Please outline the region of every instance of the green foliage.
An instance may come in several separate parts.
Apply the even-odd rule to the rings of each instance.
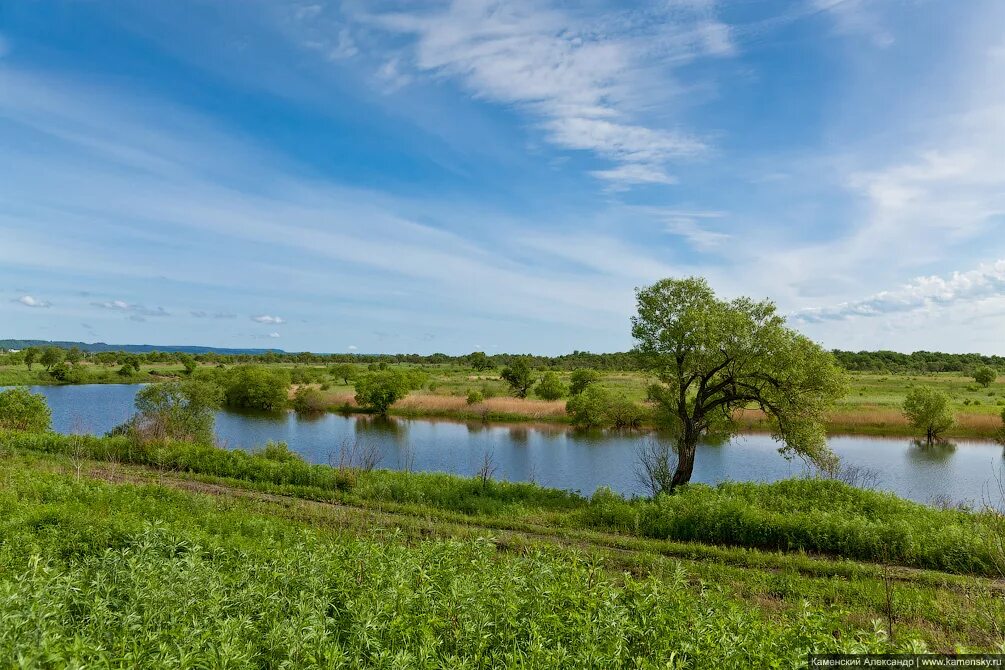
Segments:
[[[261,451],[255,453],[255,455],[270,461],[279,463],[304,462],[300,455],[292,451],[285,442],[277,442],[269,441]]]
[[[477,371],[485,371],[493,369],[495,366],[484,352],[476,351],[468,355],[468,362],[473,369]]]
[[[78,363],[83,359],[84,355],[82,351],[78,347],[74,346],[66,351],[66,361],[72,365],[76,365]]]
[[[17,387],[0,392],[0,430],[14,430],[32,432],[42,432],[50,430],[51,412],[43,395],[31,393],[28,389]]]
[[[337,379],[342,379],[344,384],[349,384],[356,378],[357,372],[356,366],[348,363],[343,363],[339,364],[333,365],[329,368],[331,375]]]
[[[986,388],[990,386],[996,379],[998,375],[997,370],[989,366],[981,366],[974,371],[973,376],[974,379],[977,383]]]
[[[185,374],[190,375],[198,368],[198,364],[194,356],[190,354],[180,354],[178,357],[178,362],[182,364]]]
[[[944,392],[934,388],[925,386],[919,386],[911,389],[908,393],[903,404],[903,412],[912,426],[922,432],[929,441],[933,441],[955,424],[955,418],[952,411],[950,397]]]
[[[641,364],[658,380],[648,395],[658,406],[660,417],[678,444],[679,462],[674,478],[675,487],[690,481],[697,442],[705,437],[724,438],[739,430],[732,411],[753,405],[763,410],[771,422],[773,437],[783,443],[782,451],[824,465],[835,459],[827,447],[824,425],[825,413],[844,392],[843,378],[832,355],[807,338],[786,327],[770,300],[756,303],[745,297],[729,301],[719,300],[704,279],[690,278],[681,280],[665,279],[637,292],[638,313],[632,320],[632,332]]]
[[[356,379],[355,384],[355,400],[362,407],[369,408],[382,415],[386,414],[391,405],[407,395],[410,391],[418,387],[423,381],[422,375],[399,370],[388,369],[369,372]]]
[[[405,541],[392,533],[329,531],[250,508],[160,487],[119,487],[41,472],[32,477],[15,473],[11,487],[0,491],[0,504],[6,513],[0,532],[0,656],[26,667],[135,667],[326,668],[402,667],[499,668],[633,667],[645,669],[719,667],[801,667],[809,652],[905,652],[873,630],[851,626],[833,609],[802,607],[775,618],[702,583],[677,564],[651,577],[611,570],[586,557],[553,550],[499,552],[494,543],[483,539]]]
[[[514,360],[511,364],[503,369],[500,375],[502,379],[508,383],[512,392],[516,397],[525,398],[536,381],[527,359],[523,358],[519,358]]]
[[[478,390],[472,390],[468,392],[466,402],[469,405],[475,405],[484,402],[485,398],[482,392]]]
[[[584,428],[607,426],[608,416],[607,412],[611,402],[612,396],[607,390],[599,386],[591,385],[581,392],[570,397],[566,404],[566,411],[570,416],[574,425]]]
[[[30,372],[34,364],[40,355],[40,350],[36,347],[30,347],[24,350],[23,354],[24,362]]]
[[[214,416],[223,399],[221,388],[212,382],[190,379],[180,382],[168,382],[146,386],[137,393],[135,403],[138,413],[131,421],[129,428],[132,433],[144,439],[165,439],[212,444],[214,439]]]
[[[57,347],[50,346],[45,348],[41,353],[39,358],[39,362],[47,371],[51,371],[52,368],[62,363],[65,359],[65,351]]]
[[[545,400],[557,400],[567,395],[568,389],[555,372],[546,372],[539,381],[534,390],[535,394],[539,397]]]
[[[638,428],[646,418],[645,410],[639,405],[622,394],[615,394],[598,385],[589,385],[581,393],[571,396],[566,405],[566,411],[569,415],[573,424],[582,428],[604,427],[617,428]]]
[[[323,393],[317,389],[305,386],[296,390],[292,404],[294,410],[299,413],[315,413],[327,411],[328,403]]]
[[[289,378],[285,371],[253,366],[240,366],[227,371],[224,376],[224,391],[226,404],[232,407],[270,411],[276,411],[286,407],[290,384]]]
[[[600,380],[600,374],[595,370],[583,368],[573,371],[570,378],[570,385],[569,390],[570,394],[575,395],[582,393],[589,385],[596,383]]]

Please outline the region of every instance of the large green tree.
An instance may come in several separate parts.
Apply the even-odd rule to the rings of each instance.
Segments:
[[[998,374],[996,370],[990,366],[982,366],[973,371],[973,377],[976,382],[986,388],[990,386],[997,378]]]
[[[823,423],[825,412],[844,391],[844,378],[832,355],[814,342],[787,327],[771,301],[755,302],[746,297],[729,301],[718,299],[704,278],[666,279],[637,291],[637,314],[631,322],[640,362],[656,380],[650,388],[650,399],[655,403],[658,418],[676,441],[677,462],[670,489],[688,483],[692,476],[697,445],[703,438],[726,439],[739,430],[734,411],[746,408],[760,408],[771,423],[773,437],[783,444],[780,451],[788,457],[798,455],[819,466],[831,466],[837,459],[828,448]]]
[[[253,366],[239,366],[225,374],[224,391],[225,403],[232,407],[270,411],[276,411],[286,407],[290,385],[289,375],[285,371]]]
[[[388,369],[369,372],[361,376],[355,380],[355,400],[359,405],[373,409],[379,414],[386,415],[390,406],[408,394],[411,390],[421,387],[423,380],[421,375],[410,371]]]

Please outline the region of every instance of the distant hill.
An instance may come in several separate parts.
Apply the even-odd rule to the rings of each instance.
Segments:
[[[166,352],[175,352],[195,354],[209,353],[224,354],[238,354],[258,355],[272,352],[281,354],[286,352],[279,349],[259,349],[219,348],[187,345],[107,344],[102,342],[92,343],[65,341],[27,340],[5,339],[0,341],[0,350],[13,349],[23,349],[34,346],[38,347],[53,346],[65,349],[76,347],[85,352],[121,351],[131,353],[148,353],[153,351]]]

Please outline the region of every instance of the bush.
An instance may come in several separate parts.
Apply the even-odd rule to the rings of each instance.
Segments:
[[[584,391],[571,397],[566,404],[566,412],[570,415],[573,425],[586,428],[605,426],[608,418],[607,411],[611,401],[611,394],[604,388],[597,386],[588,386]]]
[[[485,400],[484,395],[480,391],[476,390],[472,390],[468,392],[466,401],[468,405],[473,405],[481,403]]]
[[[240,366],[227,372],[225,378],[225,400],[227,405],[232,407],[270,411],[276,411],[286,406],[288,399],[290,380],[283,371],[251,366]]]
[[[43,432],[49,430],[51,421],[51,412],[43,395],[31,393],[28,389],[19,387],[0,392],[0,429],[33,432]]]
[[[639,428],[645,419],[645,411],[641,406],[623,395],[618,395],[611,398],[606,414],[608,425],[615,428]]]
[[[174,440],[211,444],[214,440],[214,414],[222,402],[222,390],[213,382],[189,379],[181,382],[168,382],[146,386],[137,393],[135,403],[138,412],[128,423],[113,430],[111,434],[128,434],[140,440]]]
[[[317,389],[305,386],[298,389],[295,394],[292,403],[293,409],[299,413],[315,413],[327,411],[327,402],[323,393]]]
[[[546,372],[542,377],[535,389],[535,393],[541,398],[545,400],[558,400],[567,394],[567,388],[555,372]]]

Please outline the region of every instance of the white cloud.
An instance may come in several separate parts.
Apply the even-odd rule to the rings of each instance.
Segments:
[[[268,334],[269,339],[270,338],[279,338],[281,337],[280,333],[276,332],[272,332]]]
[[[162,317],[171,315],[162,307],[149,308],[141,304],[130,303],[119,299],[113,299],[115,300],[91,302],[92,305],[104,309],[129,313],[129,319],[136,321],[144,321],[146,317]]]
[[[350,351],[357,351],[358,349],[359,348],[355,345],[350,345],[346,348]]]
[[[13,301],[22,305],[33,308],[47,308],[51,306],[51,303],[47,301],[38,299],[30,295],[25,295]]]
[[[273,324],[277,325],[285,323],[284,319],[278,316],[268,315],[257,315],[250,318],[257,323],[268,324]]]
[[[402,71],[399,57],[394,57],[389,59],[383,63],[376,73],[377,78],[379,79],[385,92],[390,93],[397,91],[410,83],[412,79],[411,75]]]
[[[808,308],[794,312],[793,317],[808,322],[840,320],[858,316],[871,317],[897,313],[936,309],[956,304],[974,302],[991,298],[1005,297],[1005,258],[994,263],[982,265],[971,271],[954,273],[948,277],[934,276],[920,277],[896,289],[881,292],[860,300],[841,303],[831,307]]]
[[[876,47],[885,48],[891,46],[895,41],[894,35],[884,26],[874,3],[870,0],[812,0],[811,5],[814,10],[825,12],[831,16],[834,22],[835,28],[838,33],[851,35],[865,35]]]
[[[666,91],[674,90],[668,74],[672,66],[688,62],[700,55],[728,55],[735,51],[728,26],[714,19],[710,3],[674,3],[673,7],[587,18],[534,1],[500,3],[494,0],[475,0],[451,3],[440,11],[385,14],[363,18],[388,30],[416,36],[414,68],[459,80],[478,98],[518,107],[533,118],[548,140],[561,148],[591,152],[618,165],[591,173],[599,178],[624,184],[672,184],[662,165],[673,158],[693,155],[707,149],[704,141],[679,131],[665,129],[663,122],[646,123],[639,120],[657,106],[665,119],[670,110]],[[399,76],[397,57],[384,65],[384,79]]]

